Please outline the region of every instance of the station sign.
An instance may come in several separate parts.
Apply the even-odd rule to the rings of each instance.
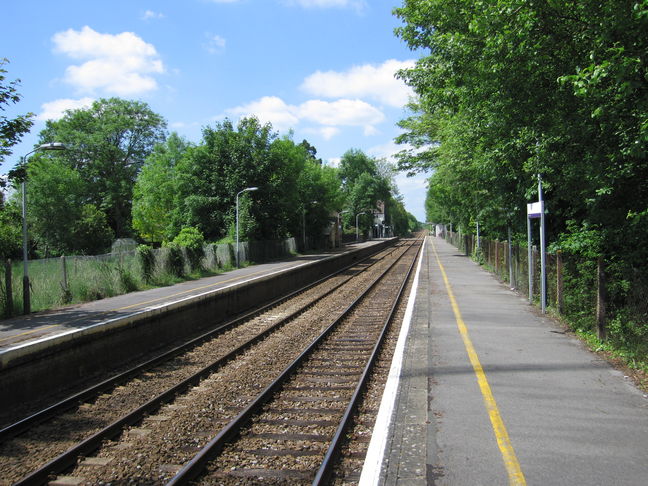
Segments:
[[[531,219],[540,218],[543,212],[544,208],[544,202],[542,201],[527,204],[527,217]]]

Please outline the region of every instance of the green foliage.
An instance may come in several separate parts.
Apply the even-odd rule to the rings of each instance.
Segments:
[[[552,3],[480,2],[478,8],[469,2],[408,2],[394,12],[406,23],[397,33],[413,48],[430,48],[430,54],[401,75],[417,91],[420,100],[411,106],[414,115],[400,123],[406,131],[398,140],[412,144],[415,149],[401,153],[401,168],[408,170],[434,169],[431,186],[436,192],[430,215],[463,225],[477,218],[496,233],[505,227],[511,213],[518,231],[524,232],[524,204],[535,196],[535,174],[542,171],[553,220],[550,238],[565,230],[566,220],[587,221],[604,229],[620,217],[618,209],[645,210],[646,190],[638,183],[646,178],[645,165],[640,161],[648,142],[643,133],[648,92],[643,75],[646,63],[637,53],[646,52],[645,17],[616,2],[583,2],[557,5]]]
[[[55,140],[65,143],[69,150],[57,152],[56,157],[69,168],[77,171],[82,184],[83,202],[92,204],[106,214],[109,225],[116,237],[131,237],[131,206],[133,187],[137,176],[147,156],[152,152],[155,145],[165,139],[166,122],[143,102],[112,98],[95,101],[88,109],[68,110],[63,118],[55,121],[49,120],[40,134],[41,143]]]
[[[3,115],[0,118],[0,163],[12,152],[11,148],[18,143],[24,134],[28,133],[33,125],[33,112],[10,119]],[[0,58],[0,110],[5,111],[5,106],[11,104],[16,104],[22,99],[17,89],[21,80],[7,81],[5,76],[7,72],[4,67],[9,61],[5,58]],[[0,178],[0,187],[4,186],[4,181]]]
[[[308,210],[307,229],[308,234],[320,234],[327,222],[328,213],[336,208],[340,200],[339,185],[332,173],[333,169],[325,167],[315,158],[316,150],[306,142],[297,145],[290,137],[279,137],[269,124],[262,125],[256,118],[244,118],[235,125],[229,120],[204,129],[202,143],[195,147],[189,147],[175,168],[173,177],[177,184],[173,203],[172,224],[173,234],[188,226],[198,228],[208,240],[218,240],[228,235],[233,237],[235,230],[236,193],[248,187],[258,187],[258,191],[242,193],[239,198],[240,238],[244,240],[249,238],[272,240],[301,234],[303,209]]]
[[[142,278],[145,283],[152,284],[155,271],[155,256],[152,247],[145,245],[139,245],[137,248],[137,254],[141,270]]]
[[[159,243],[172,238],[172,219],[176,189],[176,176],[175,169],[190,145],[175,133],[172,133],[165,143],[156,145],[151,154],[147,158],[137,178],[133,191],[133,199],[132,220],[133,228],[147,241]]]
[[[516,0],[480,1],[405,0],[394,12],[404,23],[396,32],[410,47],[425,53],[414,67],[398,74],[418,95],[409,107],[412,113],[399,124],[404,131],[397,142],[410,145],[399,154],[399,167],[410,172],[432,171],[426,205],[428,221],[451,223],[466,230],[479,221],[483,236],[505,239],[508,226],[518,235],[526,234],[526,204],[537,199],[537,174],[541,174],[547,208],[547,236],[552,248],[578,257],[583,271],[570,273],[567,284],[573,290],[566,304],[576,321],[591,326],[591,302],[596,258],[603,257],[608,280],[609,312],[620,334],[629,335],[628,322],[644,324],[648,316],[637,312],[632,296],[638,283],[633,273],[646,274],[648,258],[648,225],[644,224],[648,208],[648,84],[645,79],[648,68],[648,3],[641,1],[520,2]]]
[[[138,284],[136,279],[132,272],[126,267],[120,264],[116,268],[121,289],[123,293],[127,293],[132,292],[138,290]]]
[[[185,227],[180,232],[173,240],[172,244],[186,249],[188,259],[192,269],[197,269],[201,267],[200,262],[204,255],[204,251],[203,248],[205,241],[203,234],[197,228],[189,227]]]
[[[21,248],[21,215],[20,208],[15,203],[6,203],[0,209],[0,262],[4,262],[8,258],[16,258],[20,256]]]
[[[166,252],[163,266],[166,271],[171,275],[178,278],[182,278],[185,274],[185,263],[181,245],[172,242],[165,245]]]

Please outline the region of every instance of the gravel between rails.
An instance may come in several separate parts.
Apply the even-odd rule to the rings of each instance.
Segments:
[[[284,328],[280,336],[272,336],[256,346],[258,352],[248,353],[196,387],[191,392],[147,419],[140,426],[131,428],[118,441],[107,442],[98,455],[99,460],[86,461],[71,474],[88,479],[84,484],[101,484],[126,480],[136,483],[147,482],[156,484],[173,474],[178,465],[188,460],[196,449],[205,442],[210,434],[235,414],[274,374],[274,370],[285,365],[298,350],[312,339],[327,322],[325,317],[340,310],[349,296],[359,284],[355,281],[319,303],[317,311],[310,310]],[[212,361],[242,339],[243,334],[255,332],[260,327],[267,326],[304,300],[322,293],[321,287],[330,288],[334,282],[328,282],[317,289],[313,289],[234,330],[230,331],[182,356],[175,359],[86,404],[3,445],[0,449],[0,484],[10,484],[88,435],[167,388],[170,382],[176,383],[208,361]],[[358,280],[369,281],[370,275],[362,273]],[[110,462],[103,466],[95,464],[104,464],[109,457]]]
[[[301,367],[299,371],[241,433],[240,439],[228,445],[209,465],[206,472],[197,483],[201,485],[277,484],[305,485],[310,484],[323,459],[343,413],[357,385],[357,381],[372,351],[388,309],[385,304],[376,305],[377,300],[385,298],[384,286],[367,299],[340,328],[335,331]],[[347,455],[364,457],[375,417],[365,415],[358,422],[352,434],[355,451],[349,450]],[[387,374],[395,341],[381,355],[388,368],[379,374]],[[379,394],[376,383],[383,389],[385,377],[374,380],[373,395]],[[392,321],[398,324],[390,326],[392,336],[402,320],[402,316]],[[358,451],[357,442],[362,443],[362,450]],[[365,402],[365,407],[377,408]],[[371,392],[366,396],[371,399]]]

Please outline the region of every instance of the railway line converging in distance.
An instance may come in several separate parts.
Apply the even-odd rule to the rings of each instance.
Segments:
[[[356,481],[373,411],[358,418],[357,411],[363,408],[362,400],[378,394],[366,385],[380,383],[380,372],[389,361],[388,351],[394,315],[400,311],[402,295],[423,240],[405,240],[312,285],[218,327],[214,331],[86,391],[43,412],[17,422],[0,431],[0,475],[6,484],[165,484],[187,484],[190,480],[202,484],[239,484],[243,482],[275,484],[299,484]]]

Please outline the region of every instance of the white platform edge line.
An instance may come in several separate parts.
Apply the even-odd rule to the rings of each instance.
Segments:
[[[409,332],[418,287],[419,279],[427,237],[422,248],[413,283],[409,296],[403,322],[395,350],[394,355],[376,419],[359,482],[359,486],[371,486],[379,484],[385,451],[390,430],[390,426],[399,385],[402,365],[404,357],[405,346]]]

